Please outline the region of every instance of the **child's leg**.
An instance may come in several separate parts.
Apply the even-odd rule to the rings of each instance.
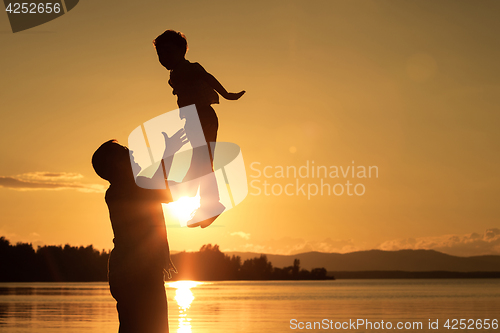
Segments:
[[[199,111],[199,114],[209,114],[209,116],[200,116],[200,121],[204,135],[206,143],[209,148],[210,159],[211,165],[213,171],[213,152],[210,148],[211,147],[210,143],[215,143],[217,138],[217,133],[219,125],[218,119],[214,111],[210,106],[208,111],[203,108]]]
[[[213,117],[199,117],[196,119],[190,117],[186,117],[186,122],[185,129],[188,140],[190,140],[191,144],[196,146],[193,150],[189,168],[182,182],[187,184],[188,196],[195,196],[199,186],[201,177],[205,176],[213,172],[213,161],[212,152],[208,143],[210,139],[215,141],[218,127],[218,120],[214,112]],[[199,130],[200,129],[199,124],[203,132],[202,136],[200,135]]]
[[[188,226],[193,227],[200,225],[203,227],[207,227],[209,225],[223,212],[225,208],[220,202],[220,198],[213,165],[213,152],[212,147],[215,147],[218,128],[218,120],[212,108],[210,106],[210,110],[198,110],[199,114],[203,114],[202,111],[209,111],[213,112],[213,117],[200,117],[201,124],[207,145],[209,156],[209,160],[205,159],[199,162],[204,164],[202,167],[204,176],[200,182],[200,207],[193,218],[193,219],[188,222]]]
[[[200,184],[200,191],[201,203],[208,202],[219,202],[220,198],[214,172],[213,157],[214,151],[211,149],[216,147],[215,146],[217,136],[218,126],[218,121],[214,123],[205,124],[205,126],[202,125],[210,157],[210,167],[212,171],[211,177],[207,177],[207,179]],[[208,169],[208,166],[204,168],[204,169]]]

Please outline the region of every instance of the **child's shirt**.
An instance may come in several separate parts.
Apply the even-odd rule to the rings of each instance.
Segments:
[[[192,63],[187,60],[183,60],[181,64],[174,70],[170,71],[170,78],[169,83],[173,90],[173,94],[178,96],[178,101],[177,102],[179,107],[189,106],[187,105],[195,104],[199,107],[209,106],[212,104],[219,104],[219,97],[216,91],[202,78],[207,73],[203,67],[198,63]]]

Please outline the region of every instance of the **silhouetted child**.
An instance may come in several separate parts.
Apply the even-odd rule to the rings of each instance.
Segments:
[[[180,32],[172,30],[167,30],[156,38],[153,42],[157,52],[160,63],[171,72],[169,83],[173,89],[173,94],[177,96],[177,103],[180,108],[190,105],[195,104],[209,153],[209,160],[202,157],[206,147],[194,148],[191,165],[183,181],[189,181],[208,174],[213,174],[213,152],[210,148],[210,143],[216,143],[218,124],[218,118],[211,105],[220,103],[218,93],[227,100],[238,100],[246,92],[229,93],[214,76],[209,73],[198,63],[192,63],[184,58],[188,48],[185,36]],[[211,177],[206,177],[200,185],[200,207],[187,226],[194,227],[199,225],[205,227],[211,224],[219,214],[223,212],[225,208],[220,202],[215,176]],[[186,131],[189,141],[197,134],[190,130],[190,122],[195,120],[186,119]]]
[[[93,154],[92,163],[95,171],[102,178],[109,181],[110,185],[105,196],[114,235],[114,246],[108,262],[108,274],[111,293],[117,302],[117,308],[120,322],[119,333],[136,332],[153,333],[168,332],[168,318],[164,279],[165,272],[170,279],[170,270],[177,271],[171,261],[165,223],[161,204],[171,202],[172,198],[166,186],[164,190],[152,190],[139,187],[136,183],[132,170],[137,166],[129,149],[119,144],[113,139],[101,145]],[[166,148],[164,153],[166,171],[171,168],[172,155],[188,141],[182,129],[169,139],[164,133]],[[152,178],[138,177],[137,184],[149,187],[142,182],[160,181],[166,184],[161,166]]]

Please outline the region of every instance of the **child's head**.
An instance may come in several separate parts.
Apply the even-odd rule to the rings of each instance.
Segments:
[[[115,140],[109,140],[101,145],[94,153],[92,157],[92,164],[95,171],[100,177],[112,183],[121,181],[133,176],[130,160],[129,149],[121,145]]]
[[[188,49],[187,41],[185,36],[183,33],[172,30],[167,30],[157,37],[153,42],[157,52],[159,59],[160,63],[165,67],[170,70],[174,68],[174,67],[180,60],[184,59],[186,53]]]

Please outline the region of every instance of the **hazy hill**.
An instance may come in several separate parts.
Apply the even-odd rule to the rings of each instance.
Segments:
[[[495,255],[464,257],[459,257],[446,254],[432,250],[406,250],[392,251],[370,250],[342,254],[333,253],[310,252],[293,255],[277,255],[267,254],[267,257],[274,267],[281,267],[292,266],[295,258],[299,259],[301,268],[310,269],[318,267],[323,267],[330,271],[376,271],[380,270],[387,271],[450,271],[461,272],[484,271],[500,271],[500,255]],[[243,260],[260,256],[260,253],[242,252],[225,252],[229,255],[238,255]]]

